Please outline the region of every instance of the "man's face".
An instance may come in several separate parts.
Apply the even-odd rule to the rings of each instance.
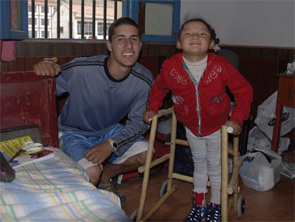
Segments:
[[[115,28],[111,41],[107,41],[107,47],[110,52],[110,61],[112,65],[114,65],[124,67],[129,67],[133,66],[136,62],[139,56],[140,51],[142,46],[142,43],[139,36],[137,28],[131,25],[125,24],[124,24]]]

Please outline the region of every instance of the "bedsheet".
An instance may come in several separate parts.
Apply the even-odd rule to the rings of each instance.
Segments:
[[[116,194],[98,189],[88,182],[88,178],[84,170],[75,162],[59,149],[53,148],[49,148],[54,150],[54,157],[50,159],[25,165],[16,169],[16,177],[14,181],[10,183],[0,182],[0,221],[60,221],[64,222],[69,221],[108,221],[117,222],[131,221],[120,207],[120,199]]]

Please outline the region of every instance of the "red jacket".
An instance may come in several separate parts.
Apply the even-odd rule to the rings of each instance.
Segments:
[[[234,96],[235,105],[230,118],[242,125],[244,120],[248,118],[250,112],[253,95],[253,90],[251,86],[243,76],[224,58],[213,53],[208,53],[207,67],[198,85],[195,85],[186,71],[183,66],[183,62],[182,53],[178,53],[163,63],[161,70],[154,83],[150,93],[149,105],[148,110],[153,110],[157,113],[159,108],[162,106],[162,101],[166,94],[171,90],[174,109],[177,119],[193,132],[196,136],[203,136],[208,135],[220,129],[223,124],[227,122],[231,109],[230,98],[226,92],[226,86]]]

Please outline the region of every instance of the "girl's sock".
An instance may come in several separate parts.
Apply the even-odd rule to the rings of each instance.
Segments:
[[[199,193],[195,192],[194,195],[196,203],[196,205],[200,206],[204,206],[205,198],[205,193]]]

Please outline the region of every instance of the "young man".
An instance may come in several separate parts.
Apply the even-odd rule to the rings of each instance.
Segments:
[[[52,62],[41,61],[33,67],[37,75],[57,76],[56,81],[57,96],[67,92],[69,96],[58,118],[58,124],[61,137],[63,151],[83,167],[90,178],[90,182],[97,185],[100,179],[99,187],[104,188],[110,185],[111,178],[123,173],[134,171],[145,162],[148,143],[143,137],[144,132],[148,129],[148,125],[143,122],[142,113],[146,109],[148,96],[153,82],[153,76],[151,72],[137,62],[142,45],[140,34],[137,24],[130,18],[123,17],[115,21],[109,28],[109,39],[106,44],[109,51],[109,56],[95,56],[83,58],[77,58],[62,66]],[[102,164],[107,160],[112,163],[105,166],[102,174]],[[127,115],[127,122],[123,125],[118,123]]]

